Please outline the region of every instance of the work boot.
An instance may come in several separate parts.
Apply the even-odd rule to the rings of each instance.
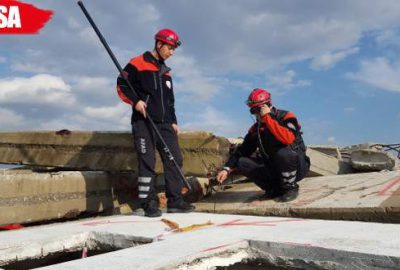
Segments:
[[[298,189],[289,189],[291,190],[287,190],[283,193],[284,194],[275,200],[278,202],[287,202],[295,200],[298,197],[299,191]]]
[[[182,200],[182,201],[167,206],[167,212],[170,213],[187,213],[192,212],[195,208],[196,207],[192,205]]]
[[[158,204],[157,200],[152,200],[147,203],[144,203],[143,206],[144,211],[144,215],[148,217],[159,217],[162,215],[162,211],[158,208]]]
[[[282,195],[282,191],[278,189],[269,189],[267,190],[266,190],[264,194],[258,199],[263,200],[269,200],[277,198],[281,196]]]

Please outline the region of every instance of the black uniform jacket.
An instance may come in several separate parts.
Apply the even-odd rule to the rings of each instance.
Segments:
[[[255,152],[258,147],[264,159],[273,158],[275,153],[281,148],[289,145],[296,151],[305,152],[306,149],[300,131],[301,127],[297,120],[296,116],[291,112],[272,108],[271,113],[264,115],[261,120],[254,124],[249,130],[245,137],[243,142],[230,157],[225,166],[231,168],[236,166],[237,162],[240,157],[248,157]]]
[[[170,71],[171,69],[165,65],[165,63],[154,58],[150,52],[145,52],[144,54],[134,58],[124,67],[124,75],[133,87],[137,94],[137,95],[132,92],[122,75],[119,76],[117,80],[117,92],[120,98],[125,102],[132,105],[132,123],[137,120],[144,119],[142,115],[134,109],[135,104],[140,100],[147,102],[147,112],[156,123],[177,123],[174,104],[175,103],[172,80]]]

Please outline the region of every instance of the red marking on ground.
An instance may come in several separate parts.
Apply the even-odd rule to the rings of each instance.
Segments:
[[[20,224],[9,224],[11,225],[1,226],[0,227],[0,231],[3,230],[16,230],[21,229],[24,227]]]
[[[243,240],[239,241],[232,243],[221,245],[213,247],[208,248],[200,251],[201,252],[206,252],[219,249],[224,248],[228,246],[229,246],[242,242],[246,242],[246,240]]]
[[[393,195],[394,192],[388,192],[389,190],[398,185],[400,185],[400,177],[396,177],[398,178],[395,178],[388,183],[379,191],[378,196],[386,196]]]
[[[279,223],[295,222],[300,221],[304,221],[304,219],[286,219],[282,220],[266,221],[255,221],[247,222],[241,221],[244,219],[237,219],[228,222],[217,225],[218,226],[276,226],[278,222]]]
[[[86,226],[94,226],[110,224],[120,224],[137,223],[148,223],[161,222],[159,221],[117,221],[103,220],[101,221],[96,221],[81,223],[81,225]]]

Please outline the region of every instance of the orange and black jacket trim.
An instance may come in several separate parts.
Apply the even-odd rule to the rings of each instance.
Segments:
[[[301,134],[301,127],[295,115],[291,112],[286,111],[273,108],[271,113],[267,114],[261,119],[260,123],[255,123],[249,130],[245,137],[243,142],[231,156],[225,165],[227,167],[235,167],[237,162],[240,157],[250,157],[259,147],[261,154],[265,154],[269,157],[274,157],[274,154],[280,149],[289,145],[293,148],[293,150],[305,152],[306,149]],[[262,153],[263,150],[267,153]]]
[[[138,96],[133,93],[128,86],[124,78],[120,75],[117,80],[117,92],[121,100],[131,105],[132,105],[132,123],[137,120],[144,119],[142,115],[134,109],[135,104],[140,100],[147,102],[147,112],[156,123],[177,123],[175,111],[175,103],[172,80],[170,71],[171,69],[165,65],[165,63],[154,58],[150,52],[145,52],[144,54],[134,58],[124,67],[124,75],[126,76],[136,92]]]

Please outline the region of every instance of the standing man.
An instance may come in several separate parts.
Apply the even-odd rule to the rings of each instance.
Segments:
[[[178,34],[170,29],[162,29],[156,33],[154,49],[132,59],[124,68],[124,73],[139,96],[134,95],[120,74],[117,81],[117,92],[121,99],[132,106],[132,116],[131,121],[135,147],[138,159],[138,179],[139,199],[146,216],[151,217],[158,217],[162,215],[159,205],[154,184],[155,180],[155,148],[159,153],[163,163],[166,188],[167,204],[167,212],[172,213],[186,213],[194,210],[194,206],[184,202],[181,193],[183,183],[179,172],[163,149],[164,147],[146,117],[146,113],[152,118],[176,161],[181,168],[183,160],[179,147],[178,138],[179,129],[175,112],[173,87],[170,69],[164,62],[173,55],[175,51],[181,44]]]
[[[309,170],[310,164],[310,160],[305,153],[306,149],[301,134],[301,127],[293,113],[286,111],[280,110],[272,106],[270,93],[263,89],[257,88],[252,91],[248,98],[247,103],[250,109],[251,114],[256,116],[257,121],[249,130],[242,143],[229,158],[224,167],[217,175],[217,180],[221,183],[226,180],[229,173],[235,168],[250,179],[258,186],[265,191],[264,199],[276,199],[280,202],[286,202],[291,201],[297,198],[299,189],[297,182],[304,178]],[[258,147],[261,156],[257,157],[249,157],[255,152]]]

